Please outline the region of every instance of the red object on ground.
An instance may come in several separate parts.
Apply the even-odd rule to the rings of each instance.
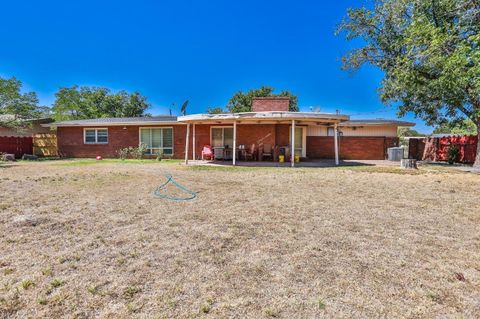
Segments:
[[[100,156],[96,156],[96,160],[101,160],[104,159]]]

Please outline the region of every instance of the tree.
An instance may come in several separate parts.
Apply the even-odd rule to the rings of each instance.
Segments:
[[[220,114],[225,113],[225,112],[222,107],[211,107],[207,108],[207,113],[210,114]]]
[[[469,119],[458,121],[449,121],[441,124],[434,129],[433,134],[452,134],[471,135],[475,135],[477,132],[477,126]]]
[[[398,128],[397,133],[397,134],[399,138],[400,145],[407,147],[409,146],[409,142],[408,138],[411,137],[418,137],[425,136],[412,128],[404,127],[402,128]]]
[[[99,87],[82,87],[75,86],[68,88],[62,88],[55,94],[56,98],[52,109],[54,117],[57,121],[109,117],[129,117],[146,116],[145,111],[151,106],[147,98],[136,92],[130,94],[124,91],[113,93],[107,88]]]
[[[274,88],[266,86],[263,86],[258,89],[252,89],[245,93],[243,91],[239,91],[232,96],[227,105],[227,109],[232,113],[245,112],[252,112],[252,99],[255,97],[283,96],[290,96],[290,103],[289,110],[294,112],[298,112],[298,98],[289,91],[282,91],[278,94],[274,94]]]
[[[343,67],[348,70],[355,70],[367,63],[382,69],[384,76],[380,91],[382,102],[399,106],[399,117],[411,111],[430,125],[434,125],[451,120],[471,119],[477,126],[477,134],[480,128],[480,3],[475,0],[376,0],[372,8],[349,9],[346,17],[339,27],[337,32],[345,34],[347,40],[360,39],[364,45],[347,53],[343,59]],[[480,139],[474,166],[480,168]]]
[[[33,119],[41,116],[48,111],[44,108],[38,106],[38,99],[35,92],[29,92],[23,93],[21,92],[22,86],[22,82],[13,77],[9,79],[0,77],[0,126],[7,127],[12,127],[25,126],[28,122],[22,121],[25,119]]]
[[[405,137],[420,137],[425,135],[423,134],[422,134],[415,130],[410,128],[399,128],[398,131],[398,135],[400,138]]]

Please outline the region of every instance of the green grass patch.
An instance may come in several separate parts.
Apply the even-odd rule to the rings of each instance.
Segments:
[[[68,159],[64,160],[56,165],[65,166],[74,166],[72,167],[79,166],[97,165],[106,164],[132,164],[136,165],[147,164],[178,164],[182,162],[182,160],[168,159],[164,159],[160,161],[153,159],[139,159],[141,160],[133,159],[128,159],[124,160],[118,159],[105,159],[101,160],[91,159]]]

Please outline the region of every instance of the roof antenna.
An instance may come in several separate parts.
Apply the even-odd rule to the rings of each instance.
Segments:
[[[186,114],[186,109],[189,102],[188,98],[183,104],[181,108],[181,113],[184,117]]]
[[[169,109],[169,113],[171,117],[172,115],[172,108],[176,107],[175,106],[175,103],[173,102],[171,107]]]

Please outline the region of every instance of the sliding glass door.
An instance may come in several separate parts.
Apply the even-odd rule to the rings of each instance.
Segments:
[[[232,148],[233,146],[233,127],[212,127],[211,132],[212,141],[212,145],[215,149],[215,147],[222,148]]]

